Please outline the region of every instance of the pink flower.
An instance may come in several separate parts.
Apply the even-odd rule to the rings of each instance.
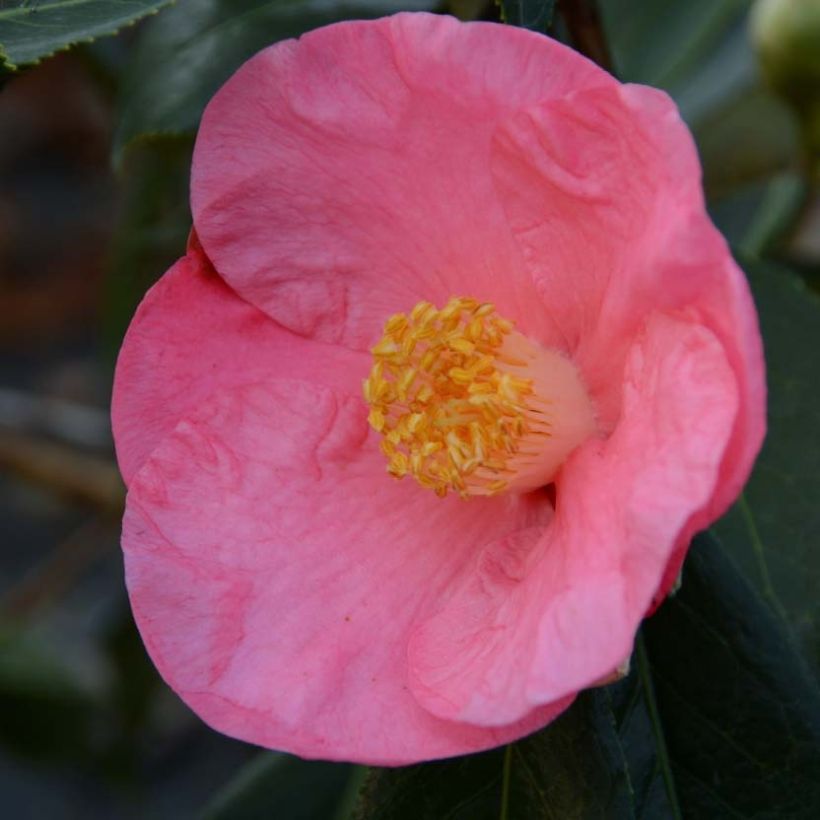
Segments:
[[[268,48],[244,65],[210,102],[202,122],[191,171],[194,232],[187,254],[149,292],[131,326],[118,362],[113,407],[118,457],[129,491],[123,538],[129,594],[146,647],[168,684],[210,725],[232,736],[305,756],[396,764],[463,753],[503,743],[541,727],[566,708],[578,691],[607,677],[629,656],[639,622],[675,581],[691,536],[726,510],[746,479],[764,432],[764,381],[760,338],[746,282],[704,212],[695,148],[671,101],[659,91],[619,83],[567,47],[523,30],[422,14],[402,14],[378,21],[341,23]]]

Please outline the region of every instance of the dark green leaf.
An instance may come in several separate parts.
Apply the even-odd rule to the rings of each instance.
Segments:
[[[138,304],[147,290],[184,251],[186,239],[191,227],[191,219],[187,203],[190,162],[193,140],[184,136],[160,141],[144,141],[129,153],[121,174],[121,203],[117,228],[110,255],[111,261],[105,288],[104,328],[108,350],[113,358],[120,347],[124,334]]]
[[[247,59],[260,49],[279,40],[297,36],[311,29],[345,19],[376,17],[396,11],[398,7],[420,9],[432,7],[434,0],[417,0],[402,4],[389,0],[344,0],[338,4],[322,0],[186,0],[151,22],[135,49],[125,75],[120,123],[115,138],[115,156],[120,156],[127,145],[136,138],[147,135],[193,133],[206,103],[226,79]]]
[[[7,7],[0,7],[0,63],[12,68],[36,62],[77,42],[89,42],[100,36],[110,35],[169,4],[174,0],[53,0],[49,2],[26,0]]]
[[[653,727],[645,681],[635,672],[614,686],[583,692],[570,710],[543,731],[507,747],[458,759],[397,769],[373,769],[365,784],[355,816],[355,820],[456,820],[565,820],[676,817],[676,808],[663,777],[663,754]]]
[[[820,816],[820,692],[805,662],[794,650],[783,624],[757,595],[712,535],[704,534],[696,538],[685,566],[681,590],[645,624],[644,632],[665,743],[684,818],[754,818],[758,820],[807,820]]]
[[[788,236],[800,212],[809,190],[809,182],[795,171],[787,170],[734,187],[724,195],[714,197],[710,202],[709,213],[718,228],[740,252],[752,257],[758,257],[776,248],[783,239]]]
[[[674,91],[695,68],[704,63],[749,7],[749,0],[689,0],[685,2],[660,3],[643,0],[600,0],[600,8],[620,78],[625,80],[643,82]]]
[[[642,0],[601,0],[602,14],[620,78],[662,87],[674,97],[698,144],[704,171],[704,182],[712,216],[731,243],[757,253],[779,239],[797,213],[802,197],[802,183],[796,173],[801,165],[799,124],[787,106],[761,85],[748,31],[748,0],[698,0],[670,3],[647,3]]]
[[[267,820],[272,817],[278,820],[313,820],[317,818],[332,819],[355,770],[351,765],[304,760],[279,753],[262,753],[242,770],[205,808],[203,815],[208,820]]]
[[[529,29],[538,32],[545,33],[551,24],[555,7],[555,0],[497,0],[501,10],[503,20],[512,25]]]
[[[768,436],[750,481],[739,503],[714,527],[724,543],[774,609],[786,618],[798,643],[815,669],[820,674],[820,475],[820,369],[816,352],[820,349],[820,299],[788,270],[758,263],[745,263],[758,307],[765,344],[769,393]]]
[[[361,796],[355,820],[421,820],[446,817],[452,820],[607,818],[808,818],[820,815],[820,695],[803,661],[793,649],[783,627],[725,555],[716,539],[704,534],[697,538],[685,568],[683,588],[645,627],[646,646],[639,637],[634,670],[623,682],[582,693],[570,710],[543,731],[503,749],[454,760],[397,769],[372,769]]]

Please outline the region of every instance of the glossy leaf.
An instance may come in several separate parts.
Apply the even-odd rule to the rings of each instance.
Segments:
[[[29,1],[0,6],[0,64],[13,69],[19,66],[38,62],[42,59],[79,42],[89,42],[99,37],[112,34],[169,4],[174,0],[53,0],[46,2]]]
[[[709,209],[711,217],[724,235],[732,241],[739,251],[751,258],[758,257],[773,250],[786,238],[799,215],[810,189],[810,182],[794,170],[785,171],[735,187],[725,196],[713,199]]]
[[[135,138],[161,134],[190,134],[195,130],[206,103],[226,79],[247,59],[260,49],[279,40],[297,36],[311,29],[345,19],[376,17],[396,11],[400,8],[420,10],[433,7],[434,0],[413,0],[404,4],[390,0],[345,0],[331,3],[323,0],[188,0],[150,22],[138,43],[126,70],[121,98],[121,115],[115,139],[115,157],[119,157],[126,146]]]
[[[501,10],[502,19],[509,24],[539,32],[545,33],[551,24],[555,8],[555,0],[497,0]]]
[[[660,772],[655,739],[639,676],[636,672],[617,685],[582,693],[570,710],[543,731],[507,747],[473,756],[398,769],[373,769],[364,786],[354,818],[358,820],[433,820],[444,817],[454,820],[539,820],[549,818],[587,818],[676,817]]]
[[[623,79],[657,85],[672,91],[712,54],[726,36],[728,31],[747,11],[750,0],[690,0],[684,2],[648,3],[644,0],[600,0],[600,7],[619,75]]]
[[[632,673],[623,682],[582,693],[570,710],[545,730],[506,748],[465,758],[397,769],[373,770],[362,793],[355,820],[422,820],[446,817],[454,820],[580,818],[791,818],[820,817],[820,785],[815,776],[820,764],[820,696],[802,659],[795,653],[782,627],[710,535],[700,535],[686,564],[682,589],[645,625],[646,641],[639,640]]]
[[[600,0],[602,16],[620,80],[658,85],[672,95],[695,136],[704,170],[704,182],[712,216],[732,244],[755,251],[768,247],[783,233],[784,224],[794,218],[802,198],[802,185],[794,173],[801,165],[799,125],[790,109],[761,84],[748,29],[749,0],[701,0],[649,3],[639,0]],[[792,177],[789,183],[781,183],[786,173]],[[773,223],[771,212],[774,205],[778,210]]]
[[[782,623],[754,591],[713,536],[704,534],[697,538],[685,566],[681,591],[645,624],[646,644],[671,771],[684,818],[772,818],[798,820],[820,817],[820,692],[805,662],[795,650]]]
[[[108,351],[113,360],[120,346],[127,327],[137,306],[147,290],[183,252],[192,223],[187,202],[192,139],[185,137],[157,141],[145,141],[130,151],[121,169],[121,201],[117,228],[112,245],[105,291],[105,307],[103,324]]]
[[[776,612],[786,619],[796,640],[816,672],[820,674],[820,472],[820,371],[816,351],[820,350],[820,299],[797,277],[783,268],[749,262],[744,265],[752,284],[764,335],[769,393],[767,438],[751,479],[740,501],[714,529]]]

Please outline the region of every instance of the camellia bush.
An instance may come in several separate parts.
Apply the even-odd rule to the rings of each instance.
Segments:
[[[130,40],[116,81],[117,113],[110,155],[129,197],[112,252],[112,277],[126,282],[106,318],[119,347],[113,379],[112,422],[117,461],[127,489],[122,534],[125,587],[144,648],[166,685],[212,730],[265,749],[202,807],[210,818],[814,818],[820,816],[818,369],[820,318],[817,289],[817,60],[820,18],[795,1],[647,3],[625,0],[407,2],[57,0],[0,6],[0,51],[8,77],[73,44],[114,34]]]

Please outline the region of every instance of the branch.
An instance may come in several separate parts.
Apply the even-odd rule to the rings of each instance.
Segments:
[[[76,448],[27,435],[0,431],[0,466],[31,482],[50,489],[69,499],[89,505],[112,517],[119,517],[122,513],[124,502],[124,487],[116,466],[111,460],[78,452]]]

